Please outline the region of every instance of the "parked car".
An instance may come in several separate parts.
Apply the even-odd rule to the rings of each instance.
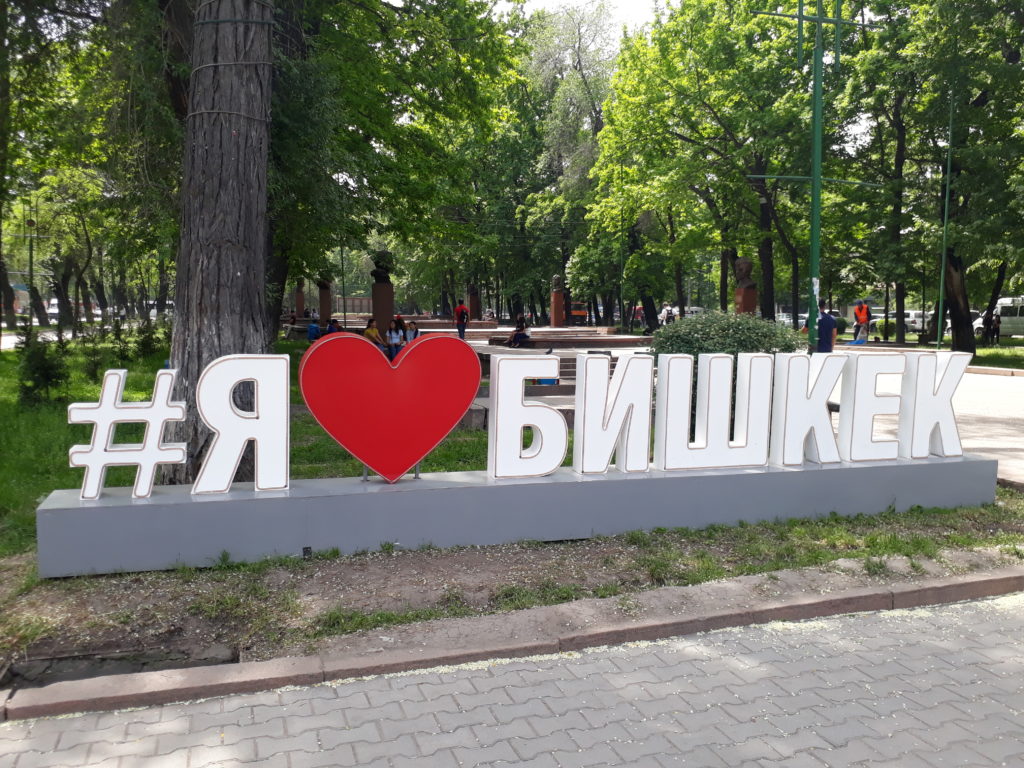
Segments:
[[[1006,297],[998,300],[994,314],[998,314],[1000,321],[1000,336],[1024,335],[1024,297]],[[984,316],[980,315],[973,323],[975,335],[980,338],[983,334],[984,330],[983,324]]]

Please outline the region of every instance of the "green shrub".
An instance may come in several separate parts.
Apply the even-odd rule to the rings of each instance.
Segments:
[[[125,366],[133,359],[134,351],[128,337],[128,333],[120,318],[115,318],[111,326],[111,333],[113,340],[113,350],[115,363],[120,366]]]
[[[655,331],[651,348],[652,354],[688,354],[696,356],[700,354],[721,353],[735,355],[739,353],[759,353],[794,352],[806,347],[807,343],[804,335],[788,327],[747,314],[726,314],[718,312],[706,312],[694,316],[682,318]]]
[[[134,352],[136,358],[144,358],[150,356],[157,349],[158,343],[156,336],[156,330],[153,324],[147,316],[140,324],[137,330],[137,335]]]
[[[844,317],[836,317],[837,330],[838,334],[844,334],[847,330],[849,325],[849,321]]]
[[[68,381],[68,370],[65,359],[55,344],[40,340],[32,328],[28,327],[22,331],[19,346],[18,391],[21,404],[37,404],[50,398],[55,390],[62,388]]]

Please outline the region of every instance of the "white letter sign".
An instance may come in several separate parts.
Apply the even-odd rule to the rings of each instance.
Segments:
[[[609,384],[610,357],[604,355],[578,354],[576,366],[576,389],[573,456],[575,471],[584,474],[600,474],[607,471],[614,452],[618,470],[625,472],[644,472],[649,470],[649,459],[654,361],[651,355],[636,354],[620,357]]]
[[[845,356],[836,354],[798,354],[780,353],[775,356],[775,377],[773,399],[770,462],[779,466],[795,466],[803,464],[806,459],[820,463],[838,463],[840,458],[828,408],[828,399],[843,372]]]
[[[884,353],[878,354],[857,353],[849,355],[844,370],[841,391],[841,406],[839,424],[839,452],[843,461],[862,461],[891,460],[897,458],[897,440],[874,440],[874,423],[876,415],[898,415],[901,399],[899,395],[883,395],[878,393],[878,376],[884,374],[902,374],[906,360],[902,354]]]
[[[905,356],[907,365],[902,384],[903,403],[899,421],[899,455],[904,458],[925,459],[931,454],[947,457],[964,455],[952,406],[952,398],[972,358],[969,353],[949,352],[938,353],[908,352]]]
[[[689,423],[692,359],[688,356],[659,356],[659,376],[657,388],[655,467],[662,470],[763,466],[768,460],[773,359],[768,354],[739,354],[737,365],[735,414],[732,407],[733,358],[730,354],[700,355],[698,362],[697,393],[694,443],[689,444]],[[730,423],[734,425],[730,439]]]
[[[216,433],[193,487],[192,493],[224,493],[229,490],[246,444],[250,440],[255,441],[255,489],[259,491],[288,489],[289,483],[289,355],[229,355],[218,359],[208,365],[200,376],[196,392],[196,402],[203,422]],[[243,381],[253,381],[255,391],[254,412],[240,412],[235,405],[232,397],[236,386]]]
[[[560,466],[566,455],[568,444],[568,429],[564,417],[555,409],[545,405],[526,402],[524,395],[524,383],[527,378],[557,378],[559,374],[559,357],[526,355],[521,356],[501,355],[492,357],[491,366],[490,400],[488,418],[488,476],[493,478],[538,477],[552,473]],[[532,443],[526,449],[522,445],[524,427],[531,427],[533,431]]]

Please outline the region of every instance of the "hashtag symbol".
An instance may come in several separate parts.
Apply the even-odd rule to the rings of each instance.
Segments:
[[[81,494],[83,500],[98,500],[102,490],[107,466],[138,466],[132,494],[134,498],[146,498],[152,493],[157,464],[185,463],[187,446],[183,443],[163,443],[163,432],[167,422],[185,420],[185,403],[169,401],[176,377],[176,370],[162,370],[157,373],[151,402],[126,402],[122,400],[127,374],[126,370],[110,370],[105,373],[98,403],[75,403],[68,406],[68,422],[74,424],[95,424],[90,445],[75,445],[69,450],[70,466],[86,468]],[[146,425],[142,444],[113,444],[116,424],[142,422]]]

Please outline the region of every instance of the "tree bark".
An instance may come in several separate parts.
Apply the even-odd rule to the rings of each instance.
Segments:
[[[63,257],[59,242],[55,247],[55,254],[53,259],[52,286],[58,306],[58,323],[64,328],[70,328],[74,322],[74,310],[70,293],[73,270],[69,257]],[[42,316],[47,315],[40,298],[36,312]]]
[[[950,246],[946,250],[947,255],[945,275],[945,306],[950,316],[952,349],[956,351],[976,353],[976,340],[974,334],[966,283],[966,267],[954,247]]]
[[[10,19],[7,0],[0,0],[0,186],[0,225],[0,294],[3,306],[3,320],[8,330],[16,330],[17,324],[14,308],[15,297],[3,256],[2,228],[6,204],[10,191],[8,184],[10,159],[11,107],[10,47],[8,43]]]
[[[165,257],[161,256],[157,263],[158,275],[156,305],[155,307],[157,316],[163,316],[166,312],[169,289],[169,276]]]
[[[36,286],[30,284],[29,289],[31,312],[35,313],[38,325],[41,327],[49,327],[51,323],[41,296]]]
[[[268,346],[265,317],[265,253],[267,241],[267,166],[271,96],[271,43],[273,6],[265,0],[216,0],[200,5],[196,13],[191,56],[193,67],[186,124],[180,243],[177,259],[176,312],[170,362],[179,374],[179,397],[188,404],[188,420],[177,425],[172,439],[188,443],[186,464],[170,466],[164,476],[171,482],[191,482],[213,436],[201,422],[195,402],[195,387],[205,366],[216,358],[233,353],[263,354]],[[251,388],[241,388],[235,404],[243,411],[252,409]],[[243,460],[236,480],[252,478],[252,460]]]
[[[641,293],[641,304],[644,310],[644,314],[648,333],[651,334],[658,328],[658,310],[653,297],[647,293]]]
[[[758,245],[758,258],[761,269],[759,290],[760,310],[762,319],[775,320],[774,275],[774,243],[771,233],[771,216],[770,203],[763,197],[764,202],[759,203],[759,229],[763,233]]]
[[[3,259],[2,252],[0,252],[0,296],[3,302],[3,320],[8,330],[16,330],[17,326],[17,320],[14,306],[15,300],[15,295],[12,287],[9,281],[8,273]],[[0,242],[2,242],[2,216],[0,216]]]
[[[902,116],[902,108],[906,93],[898,92],[893,105],[892,121],[896,139],[894,150],[893,173],[894,188],[888,235],[891,250],[890,258],[898,270],[895,295],[896,303],[896,343],[905,344],[905,324],[904,320],[905,298],[904,270],[902,255],[902,228],[904,193],[904,171],[907,149],[906,126]]]

